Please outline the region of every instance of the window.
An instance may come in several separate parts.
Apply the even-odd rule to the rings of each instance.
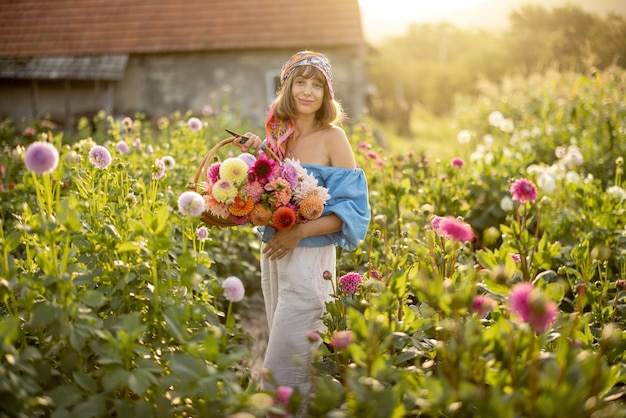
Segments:
[[[280,85],[280,71],[274,70],[266,72],[266,98],[268,107],[273,101],[276,97],[276,93]]]

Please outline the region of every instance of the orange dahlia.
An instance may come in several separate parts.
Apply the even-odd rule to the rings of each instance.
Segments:
[[[324,202],[319,198],[315,196],[309,196],[303,200],[297,213],[308,220],[316,219],[320,217],[323,211],[324,207]]]
[[[296,216],[293,210],[290,207],[284,206],[276,209],[272,216],[272,224],[276,229],[281,230],[287,230],[293,226],[296,220]]]
[[[232,215],[242,217],[240,216],[245,216],[249,214],[252,210],[254,206],[254,201],[248,197],[239,193],[238,193],[233,202],[229,207],[229,211]]]
[[[255,203],[249,215],[251,224],[259,226],[267,225],[270,220],[272,216],[271,210],[260,203]]]

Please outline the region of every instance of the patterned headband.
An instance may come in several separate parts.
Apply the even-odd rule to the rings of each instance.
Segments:
[[[334,93],[332,87],[332,72],[330,63],[326,57],[322,54],[310,51],[302,51],[295,54],[283,65],[281,75],[281,83],[284,83],[292,73],[295,68],[303,65],[307,65],[315,67],[323,73],[328,85],[331,97],[334,98]]]

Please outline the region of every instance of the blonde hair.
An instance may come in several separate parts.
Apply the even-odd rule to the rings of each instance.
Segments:
[[[333,124],[339,124],[344,116],[344,112],[340,103],[331,96],[330,90],[325,77],[317,68],[309,65],[303,65],[293,69],[292,73],[289,76],[282,84],[277,93],[277,97],[274,103],[274,113],[278,118],[292,120],[298,117],[296,105],[293,99],[292,90],[292,81],[299,76],[308,79],[313,78],[321,82],[324,86],[324,95],[320,109],[316,112],[315,117],[319,124],[323,126]]]

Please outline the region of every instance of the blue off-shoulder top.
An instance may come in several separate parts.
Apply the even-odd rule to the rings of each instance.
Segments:
[[[368,187],[366,177],[362,169],[357,169],[306,164],[302,164],[303,168],[317,179],[319,185],[326,187],[331,197],[326,204],[322,216],[331,214],[335,214],[343,220],[343,226],[341,231],[329,234],[308,237],[299,242],[301,246],[318,247],[335,244],[348,250],[355,249],[359,241],[365,238],[371,217],[368,196]],[[268,226],[263,229],[263,242],[268,242],[276,232],[275,228]]]

